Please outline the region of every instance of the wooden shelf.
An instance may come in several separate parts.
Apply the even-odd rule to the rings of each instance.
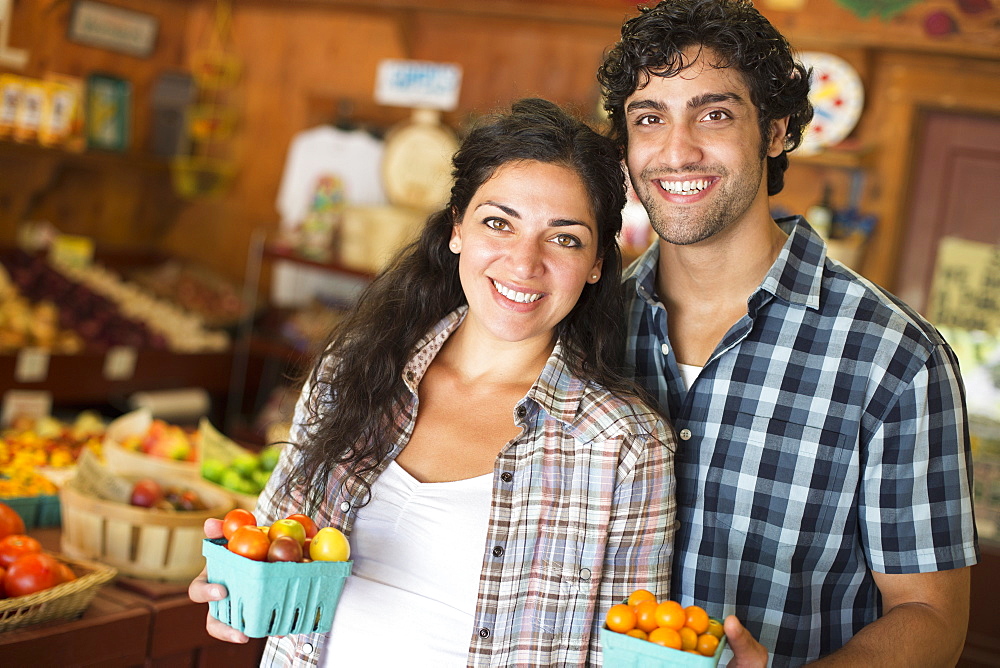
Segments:
[[[795,151],[788,154],[790,161],[797,164],[824,167],[859,170],[869,168],[875,153],[871,147],[863,147],[846,143],[829,148],[814,154],[800,154]]]
[[[107,355],[105,351],[88,351],[72,355],[50,355],[48,363],[48,370],[43,380],[38,382],[19,382],[15,378],[19,355],[0,355],[0,397],[9,390],[38,390],[50,393],[54,404],[106,404],[112,399],[125,397],[138,391],[176,389],[190,387],[201,387],[211,394],[223,394],[228,392],[233,358],[231,351],[217,353],[183,354],[167,351],[139,350],[134,372],[128,379],[112,380],[105,377],[104,366]]]
[[[96,169],[115,168],[139,169],[151,172],[168,172],[170,165],[169,159],[132,152],[124,152],[120,153],[108,151],[90,150],[79,152],[56,146],[51,147],[33,143],[24,143],[3,139],[0,143],[0,156],[9,156],[20,159],[27,158],[44,158],[68,164]]]
[[[263,252],[265,257],[271,259],[284,260],[296,263],[304,266],[308,266],[346,275],[367,279],[373,278],[373,274],[367,271],[347,267],[332,259],[328,260],[319,260],[306,257],[289,248],[275,244],[265,244]]]

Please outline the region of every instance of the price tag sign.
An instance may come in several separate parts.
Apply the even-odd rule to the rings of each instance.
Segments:
[[[381,105],[434,109],[449,111],[457,107],[462,74],[462,68],[456,64],[412,60],[386,59],[380,62],[377,71],[375,99]]]
[[[130,346],[116,346],[110,348],[105,357],[103,369],[104,378],[110,381],[120,381],[130,379],[134,374],[136,366],[137,352],[135,348]]]
[[[48,351],[40,348],[22,348],[18,354],[15,366],[15,381],[23,383],[43,382],[47,376],[50,356]]]
[[[53,396],[48,392],[27,390],[9,390],[3,395],[2,409],[0,413],[0,424],[4,427],[10,426],[11,422],[16,418],[21,417],[31,418],[35,420],[50,416]]]

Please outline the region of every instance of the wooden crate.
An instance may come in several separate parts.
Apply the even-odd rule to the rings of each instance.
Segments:
[[[116,567],[121,574],[139,578],[163,580],[190,580],[204,568],[204,558],[201,553],[204,536],[203,525],[206,518],[222,518],[235,504],[231,496],[208,484],[192,480],[172,480],[160,478],[160,482],[195,490],[208,507],[205,511],[182,511],[152,510],[106,500],[84,493],[69,480],[60,491],[62,515],[61,551],[71,557],[98,561]]]

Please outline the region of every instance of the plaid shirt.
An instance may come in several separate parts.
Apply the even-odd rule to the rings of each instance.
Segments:
[[[963,387],[954,353],[934,328],[894,297],[827,257],[825,245],[800,216],[777,221],[790,236],[763,282],[748,300],[748,313],[727,332],[689,390],[685,389],[667,334],[667,312],[654,294],[659,251],[655,243],[625,274],[631,296],[629,349],[638,381],[656,398],[681,438],[676,455],[678,518],[672,590],[685,604],[698,603],[715,616],[735,614],[771,652],[774,666],[797,665],[835,651],[880,614],[880,597],[870,571],[899,574],[944,570],[975,564],[978,553],[970,497],[972,475]]]
[[[470,628],[468,666],[557,666],[600,665],[599,633],[605,611],[638,587],[665,593],[669,587],[675,518],[673,459],[676,437],[658,414],[636,401],[625,402],[601,388],[573,377],[566,365],[563,348],[557,343],[539,378],[515,408],[512,418],[524,430],[502,449],[495,462],[491,516],[484,553],[474,628]],[[411,394],[407,408],[399,413],[393,458],[405,447],[416,421],[418,384],[434,357],[465,315],[465,307],[447,317],[423,339],[403,375]],[[262,665],[311,666],[317,663],[326,638],[325,633],[269,639]],[[349,535],[360,499],[342,485],[343,467],[329,481],[326,505],[314,512],[320,526],[337,526]],[[301,509],[300,501],[285,498],[258,505],[257,516],[266,524]],[[289,463],[284,456],[262,499],[267,498]],[[304,416],[305,403],[300,399],[295,422],[300,425]],[[291,441],[302,442],[302,428],[293,426]],[[370,477],[372,481],[390,464],[387,458]],[[475,410],[458,402],[458,410]],[[378,665],[375,647],[371,665]]]

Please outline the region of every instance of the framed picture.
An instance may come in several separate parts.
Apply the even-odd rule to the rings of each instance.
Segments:
[[[130,140],[131,100],[131,86],[127,80],[102,74],[92,74],[87,78],[86,103],[85,116],[87,147],[105,150],[122,152],[128,148]]]
[[[81,44],[110,50],[138,57],[147,57],[152,53],[157,37],[159,21],[152,15],[91,0],[76,0],[70,18],[68,32],[68,39]]]

